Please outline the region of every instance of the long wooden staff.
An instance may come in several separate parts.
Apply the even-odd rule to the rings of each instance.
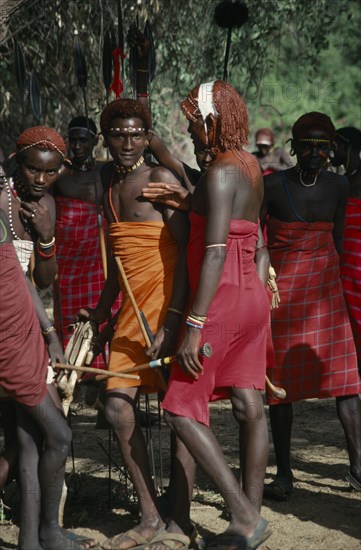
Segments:
[[[115,258],[124,285],[132,306],[134,311],[141,331],[147,347],[148,349],[151,345],[152,341],[152,333],[150,328],[143,313],[138,307],[131,289],[123,266],[120,258],[117,255]],[[159,369],[157,372],[162,386],[165,387],[166,385],[162,372]]]
[[[99,374],[100,369],[89,367],[73,365],[66,364],[60,363],[56,363],[54,368],[57,368],[66,370],[70,370],[82,373],[88,373]],[[107,378],[112,377],[127,379],[138,380],[141,378],[137,375],[129,374],[126,372],[122,372],[120,373],[108,371],[102,371],[101,377]]]
[[[75,69],[78,83],[82,90],[88,132],[89,132],[88,107],[86,90],[87,88],[87,68],[85,58],[78,38],[75,39]],[[94,178],[94,185],[97,214],[97,222],[99,237],[101,252],[103,270],[105,281],[107,278],[107,261],[105,241],[103,226],[102,215],[99,201],[97,183]]]

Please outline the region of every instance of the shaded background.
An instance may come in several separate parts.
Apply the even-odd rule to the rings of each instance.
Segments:
[[[361,9],[358,0],[245,0],[250,14],[248,20],[241,28],[233,29],[227,80],[245,97],[250,117],[250,150],[253,146],[255,130],[265,125],[274,129],[278,146],[289,137],[292,124],[303,112],[319,110],[331,116],[336,126],[361,126],[360,92],[361,88],[361,46],[359,36],[361,25]],[[32,69],[36,70],[41,91],[42,105],[42,123],[52,126],[65,135],[67,124],[72,117],[84,113],[81,90],[76,79],[74,67],[74,41],[77,32],[85,55],[88,69],[87,92],[90,116],[98,123],[100,113],[106,102],[106,94],[102,74],[102,57],[104,36],[107,29],[117,37],[118,25],[118,0],[0,0],[0,143],[8,154],[13,150],[15,140],[23,128],[37,124],[29,102],[28,78]],[[179,102],[195,84],[223,77],[223,63],[227,31],[217,26],[214,19],[214,10],[219,0],[122,0],[124,33],[135,20],[142,30],[147,19],[151,25],[156,51],[156,72],[151,86],[154,127],[176,155],[194,165],[192,148],[186,132],[186,123],[179,111]],[[25,56],[26,76],[24,96],[24,116],[21,111],[21,93],[14,74],[14,38],[21,46]],[[125,40],[125,76],[126,96],[134,97],[129,80],[129,49]],[[99,148],[97,155],[104,155],[104,148]]]

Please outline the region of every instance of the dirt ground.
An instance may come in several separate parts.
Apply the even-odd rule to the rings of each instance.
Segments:
[[[264,500],[263,514],[271,523],[274,532],[266,544],[270,550],[352,550],[361,549],[361,494],[351,491],[345,479],[349,467],[342,429],[337,419],[334,401],[330,400],[312,400],[295,405],[292,458],[295,478],[294,493],[289,501],[282,503]],[[137,521],[137,508],[130,484],[126,479],[118,449],[108,430],[96,428],[97,412],[81,398],[73,407],[71,421],[74,437],[73,444],[74,460],[69,456],[67,468],[68,497],[65,510],[64,525],[80,534],[91,535],[101,542],[110,537],[131,527]],[[207,538],[224,530],[227,525],[226,515],[222,500],[202,473],[198,472],[192,512],[192,517],[203,537]],[[216,403],[211,406],[212,425],[223,447],[229,462],[237,473],[238,431],[229,406],[224,403]],[[164,482],[166,487],[169,464],[169,432],[163,424],[160,439],[158,423],[152,425],[152,437],[148,447],[153,450],[155,479],[159,486],[160,460],[161,455]],[[9,519],[0,523],[0,550],[16,549],[17,536],[16,513],[12,516],[6,508],[5,513]],[[9,486],[4,497],[4,502],[16,510],[16,492],[14,486]],[[275,473],[273,449],[271,444],[267,481],[271,481]],[[154,398],[149,403],[152,411],[157,413],[157,402]],[[108,458],[111,448],[111,464]]]

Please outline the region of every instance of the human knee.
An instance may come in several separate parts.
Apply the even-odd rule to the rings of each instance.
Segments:
[[[178,435],[182,428],[182,426],[187,420],[186,418],[175,415],[174,414],[170,412],[165,410],[164,413],[164,419],[170,428],[174,433]]]
[[[249,422],[254,422],[259,421],[264,419],[264,408],[262,400],[260,396],[254,392],[250,393],[245,391],[239,392],[233,394],[231,397],[232,408],[235,419],[240,423]]]
[[[126,400],[122,398],[109,398],[105,400],[104,414],[107,421],[112,427],[114,429],[118,431],[126,428],[129,424],[134,425],[136,420],[136,412],[135,403],[129,400]]]
[[[48,442],[49,446],[53,447],[58,455],[66,458],[69,452],[70,446],[72,439],[72,432],[70,428],[64,418],[64,423],[58,426],[58,429],[53,432]]]

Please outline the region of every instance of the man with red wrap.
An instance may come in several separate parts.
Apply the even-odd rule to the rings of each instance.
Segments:
[[[265,176],[265,194],[261,212],[261,222],[267,224],[268,244],[271,262],[277,272],[281,303],[272,313],[272,333],[277,365],[268,372],[274,385],[281,385],[287,392],[286,402],[270,398],[270,418],[277,464],[276,480],[265,487],[265,496],[278,500],[286,500],[292,492],[293,478],[290,461],[292,417],[292,402],[309,398],[336,397],[337,413],[345,433],[350,465],[347,479],[354,488],[361,488],[361,424],[359,394],[361,389],[353,337],[343,295],[339,266],[339,256],[341,252],[348,192],[348,181],[342,176],[326,171],[324,167],[334,146],[335,129],[331,119],[323,113],[312,112],[299,117],[292,129],[292,146],[299,162],[294,168]]]

